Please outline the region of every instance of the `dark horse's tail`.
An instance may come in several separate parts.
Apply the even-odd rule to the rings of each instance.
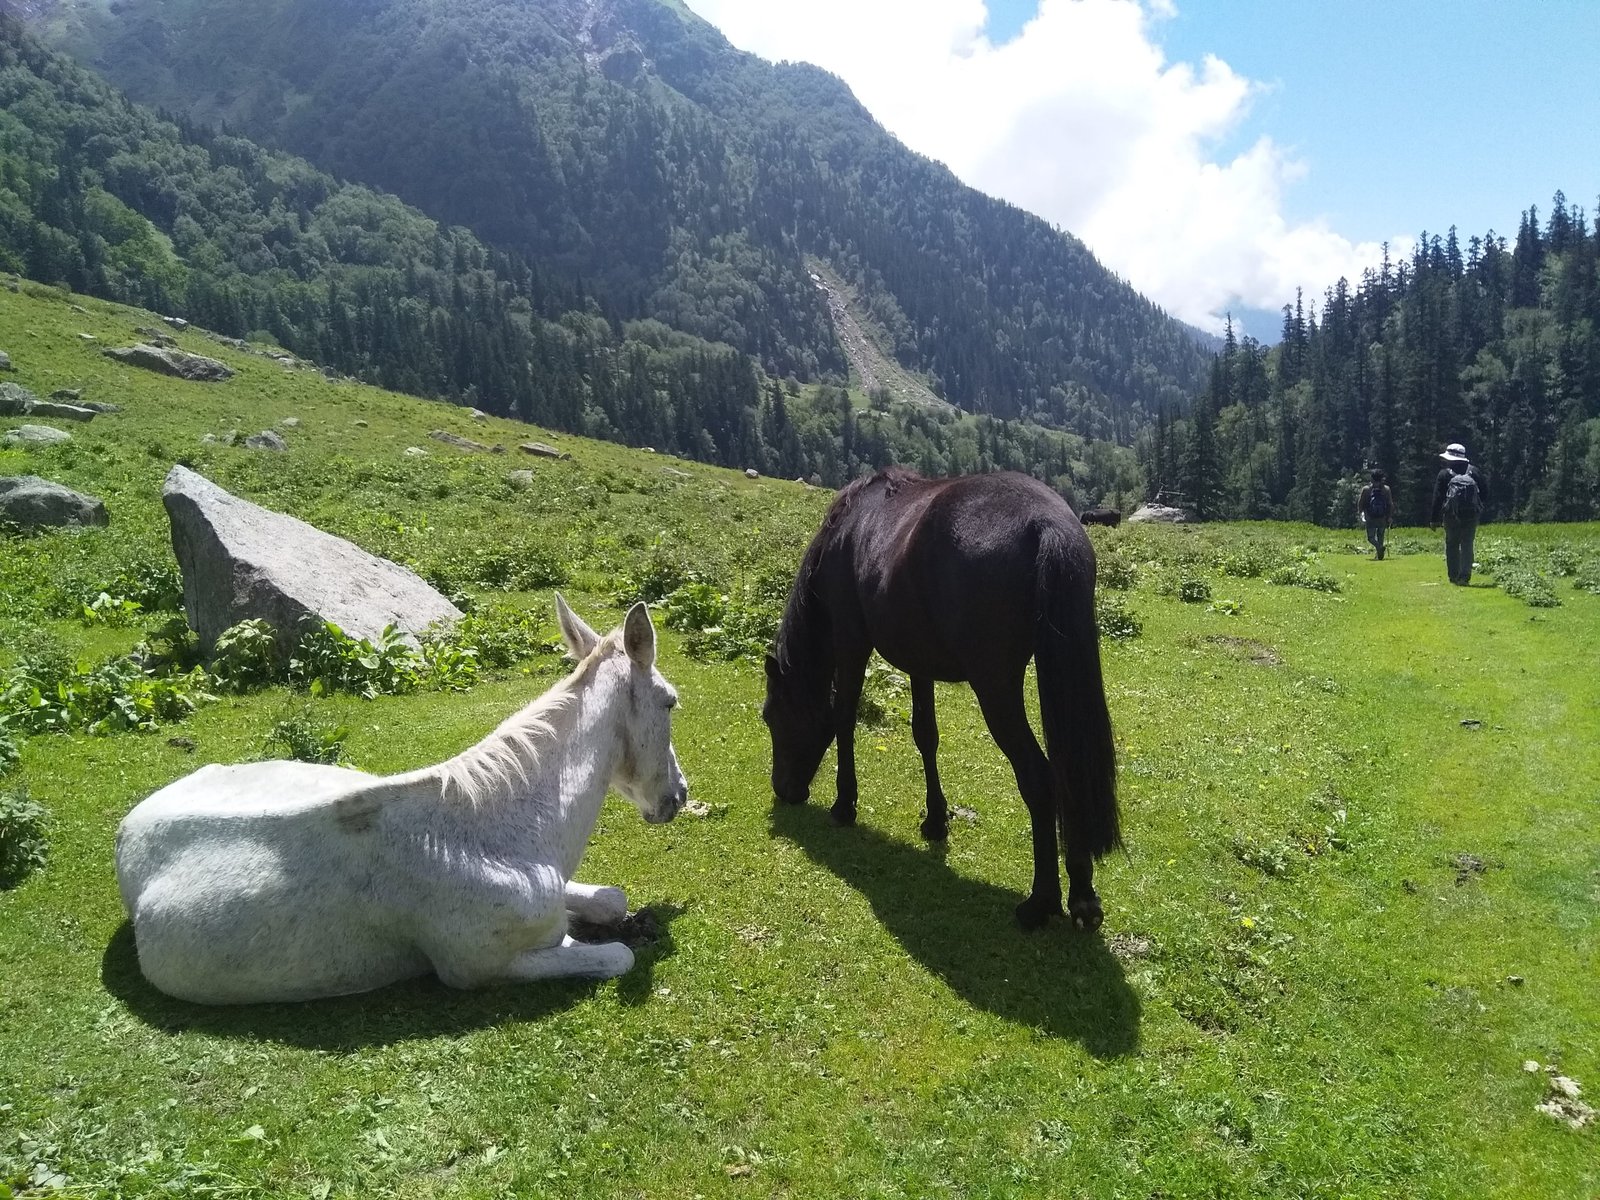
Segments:
[[[1057,814],[1064,847],[1099,858],[1120,845],[1115,746],[1102,677],[1094,602],[1094,552],[1086,537],[1060,525],[1049,524],[1040,529],[1036,589],[1036,658],[1042,722],[1048,757],[1057,786]]]

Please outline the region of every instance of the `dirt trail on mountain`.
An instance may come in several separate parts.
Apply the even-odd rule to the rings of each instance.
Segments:
[[[813,262],[810,267],[813,282],[826,296],[836,335],[844,349],[860,388],[868,392],[881,387],[888,390],[893,399],[910,403],[941,408],[951,407],[901,366],[886,355],[869,335],[853,312],[854,292],[824,264]]]

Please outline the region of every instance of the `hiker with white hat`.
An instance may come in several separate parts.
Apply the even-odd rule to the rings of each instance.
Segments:
[[[1444,464],[1436,478],[1430,512],[1430,529],[1437,529],[1442,519],[1445,530],[1445,552],[1449,582],[1465,587],[1470,581],[1473,564],[1473,545],[1477,526],[1488,501],[1486,485],[1481,472],[1469,460],[1463,443],[1450,443],[1440,455]]]

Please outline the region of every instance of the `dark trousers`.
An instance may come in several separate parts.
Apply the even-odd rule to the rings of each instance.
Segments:
[[[1465,585],[1470,582],[1473,563],[1473,550],[1477,521],[1453,521],[1447,518],[1444,523],[1447,572],[1451,583]]]
[[[1385,552],[1385,537],[1387,525],[1385,521],[1369,517],[1365,528],[1366,540],[1374,547],[1376,560],[1383,560]]]

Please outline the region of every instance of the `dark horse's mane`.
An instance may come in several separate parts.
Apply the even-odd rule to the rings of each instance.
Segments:
[[[816,619],[812,611],[814,595],[812,584],[823,556],[832,543],[840,527],[862,497],[873,485],[882,483],[890,496],[903,483],[923,481],[922,475],[903,467],[889,466],[871,475],[856,479],[840,490],[825,514],[821,527],[806,550],[787,601],[779,632],[773,648],[773,654],[784,673],[807,668],[815,669],[821,664],[797,662],[797,651],[810,648],[818,632]]]

